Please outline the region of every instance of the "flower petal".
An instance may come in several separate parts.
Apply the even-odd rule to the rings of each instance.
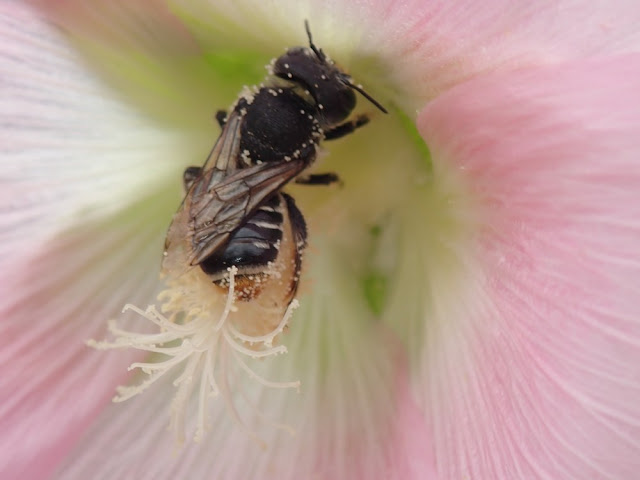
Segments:
[[[85,346],[87,338],[103,336],[108,318],[117,316],[126,301],[147,303],[156,286],[164,230],[179,198],[179,159],[193,148],[180,143],[174,133],[152,127],[116,100],[111,92],[84,71],[79,60],[52,28],[44,23],[31,8],[18,2],[3,2],[0,7],[0,68],[3,73],[2,132],[3,136],[1,242],[0,263],[3,273],[0,279],[0,329],[4,343],[0,356],[0,429],[0,471],[2,478],[39,478],[53,470],[124,377],[131,356],[107,359]],[[174,188],[166,188],[169,177]]]
[[[615,1],[543,0],[524,5],[507,0],[493,0],[489,2],[464,1],[385,0],[281,2],[276,6],[270,2],[239,1],[175,0],[170,4],[205,49],[220,43],[220,38],[235,38],[237,42],[270,51],[274,48],[307,44],[302,23],[306,17],[310,22],[315,42],[341,64],[350,68],[357,79],[386,86],[389,93],[406,111],[413,111],[448,88],[478,75],[494,71],[509,71],[527,66],[562,62],[571,59],[634,51],[640,46],[640,32],[637,27],[640,16],[640,5],[634,0]]]
[[[507,0],[495,0],[480,3],[472,0],[454,1],[395,1],[381,0],[375,4],[359,2],[356,7],[347,2],[351,15],[338,15],[337,18],[351,18],[354,23],[364,18],[362,43],[368,51],[374,50],[385,62],[393,84],[404,90],[405,98],[399,101],[408,108],[423,105],[415,100],[429,101],[448,88],[482,74],[498,71],[511,71],[528,66],[558,63],[568,60],[610,54],[636,51],[640,45],[640,32],[637,27],[640,16],[640,4],[632,0],[619,2],[566,0],[543,0],[524,4]],[[353,12],[357,7],[365,12]],[[351,29],[352,24],[342,28]]]
[[[173,127],[186,128],[202,132],[204,126],[210,126],[216,109],[225,108],[235,100],[241,82],[247,82],[247,72],[255,72],[255,82],[263,78],[266,59],[234,47],[232,43],[204,50],[176,16],[168,8],[164,0],[129,1],[125,0],[97,0],[88,4],[80,0],[60,0],[55,2],[36,0],[35,2],[50,21],[59,26],[68,36],[89,65],[120,93],[131,105],[152,116],[153,120]]]
[[[48,241],[46,247],[33,253],[30,258],[10,265],[1,286],[3,292],[0,313],[2,320],[0,331],[5,345],[0,356],[0,392],[4,400],[0,412],[2,458],[0,472],[6,478],[39,478],[49,473],[64,456],[97,413],[112,396],[116,385],[126,381],[126,367],[134,358],[129,352],[116,358],[109,358],[86,347],[85,341],[90,338],[100,338],[105,335],[105,319],[116,316],[126,302],[147,302],[156,288],[158,269],[148,267],[157,262],[157,251],[161,249],[163,231],[152,225],[144,225],[118,217],[112,222],[97,225],[85,224],[80,231],[70,232]],[[38,455],[38,462],[33,462],[34,455]]]
[[[402,473],[423,471],[429,460],[409,457],[404,446],[427,432],[419,423],[420,415],[415,408],[402,412],[400,425],[414,421],[412,430],[397,429],[395,413],[399,405],[411,405],[405,366],[391,334],[374,322],[366,305],[359,298],[359,287],[343,272],[344,259],[323,257],[312,261],[318,288],[304,297],[303,305],[295,313],[289,333],[283,339],[290,353],[275,358],[250,364],[259,374],[270,380],[301,379],[302,393],[264,389],[239,369],[230,376],[241,418],[265,441],[266,449],[233,421],[219,400],[211,399],[211,429],[198,444],[188,443],[185,448],[175,451],[174,439],[168,432],[168,399],[174,394],[173,378],[167,377],[160,380],[141,395],[107,409],[82,443],[59,472],[60,479],[130,477],[143,479],[212,477],[221,479],[254,478],[296,479],[301,478],[408,478]],[[278,421],[291,425],[296,432],[293,436],[285,429],[275,427],[269,421]],[[259,419],[240,394],[241,390],[264,416]],[[195,421],[188,426],[193,433]],[[198,410],[195,400],[192,411]]]
[[[2,5],[0,59],[6,97],[0,106],[5,122],[2,127],[3,136],[2,247],[1,257],[15,256],[15,248],[27,250],[34,241],[39,242],[46,233],[62,229],[76,222],[79,216],[85,221],[106,217],[125,207],[132,197],[143,197],[171,177],[174,188],[175,198],[179,198],[178,184],[174,179],[180,175],[180,164],[174,159],[184,157],[193,147],[178,142],[189,142],[170,131],[162,131],[148,124],[133,111],[120,103],[113,94],[83,69],[78,58],[52,29],[48,27],[28,8],[16,3]],[[204,157],[209,146],[207,142],[200,156]],[[167,204],[168,212],[174,209]]]
[[[633,478],[638,470],[640,454],[640,258],[640,161],[640,55],[627,55],[608,60],[587,61],[482,78],[456,87],[433,102],[420,114],[418,124],[433,153],[436,180],[453,171],[465,196],[454,197],[449,207],[463,216],[472,227],[466,239],[449,240],[467,245],[450,256],[449,268],[457,268],[460,281],[453,296],[446,283],[432,282],[429,296],[438,300],[423,313],[428,320],[425,348],[414,353],[420,358],[414,376],[415,388],[433,426],[438,469],[443,478]]]

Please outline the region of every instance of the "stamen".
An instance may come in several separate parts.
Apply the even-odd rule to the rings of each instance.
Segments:
[[[284,330],[294,311],[299,306],[299,302],[294,299],[288,306],[286,311],[280,323],[276,328],[276,329],[269,333],[261,336],[251,336],[243,334],[236,329],[230,322],[227,327],[234,336],[239,339],[250,344],[257,343],[263,343],[267,346],[271,346],[274,338]]]
[[[201,355],[196,355],[194,358],[190,358],[184,371],[176,381],[174,381],[174,385],[178,384],[178,390],[171,403],[170,410],[171,418],[170,425],[170,429],[176,433],[180,437],[184,436],[186,421],[186,414],[189,400],[196,384],[194,380],[198,373],[201,362]]]
[[[218,323],[215,328],[216,331],[221,329],[226,321],[231,310],[233,306],[235,295],[234,297],[235,289],[235,276],[238,271],[236,267],[232,266],[229,270],[229,286],[227,298],[224,310],[219,322]]]
[[[175,376],[171,384],[177,389],[171,402],[169,425],[176,435],[177,444],[183,444],[188,415],[193,409],[189,408],[190,398],[196,397],[194,441],[201,441],[210,427],[209,399],[221,395],[231,417],[264,449],[267,445],[244,423],[233,400],[233,394],[229,385],[228,356],[253,380],[267,388],[300,388],[300,381],[284,382],[270,381],[257,374],[243,357],[259,359],[284,353],[288,350],[284,345],[272,346],[278,335],[284,331],[298,303],[294,300],[283,309],[263,310],[263,316],[254,319],[256,312],[255,306],[247,309],[242,302],[238,303],[235,278],[238,272],[237,267],[230,267],[227,278],[228,290],[223,297],[200,269],[193,269],[180,277],[169,280],[169,288],[158,295],[161,305],[161,314],[153,304],[144,309],[128,304],[123,308],[123,312],[130,311],[150,321],[159,331],[151,333],[140,333],[122,328],[114,321],[109,322],[108,329],[114,339],[110,341],[87,340],[87,344],[96,349],[113,349],[132,348],[155,355],[150,360],[131,363],[129,370],[139,369],[146,377],[138,384],[118,387],[113,402],[122,402],[138,395],[172,371]],[[244,334],[240,330],[253,331],[255,322],[264,325],[264,316],[276,316],[267,323],[276,327],[265,334],[255,336]],[[290,427],[271,422],[271,425],[291,431]],[[256,406],[251,408],[263,419]]]
[[[185,347],[181,350],[178,349],[174,352],[182,351],[182,355],[176,355],[171,359],[160,362],[154,363],[147,363],[135,362],[128,367],[128,371],[138,368],[142,370],[143,372],[148,374],[152,372],[152,371],[167,370],[180,363],[187,358],[191,354],[187,347]],[[146,347],[144,351],[149,351]],[[165,351],[160,353],[166,353]]]
[[[237,351],[252,358],[262,358],[287,352],[286,347],[281,345],[276,347],[269,348],[264,350],[257,351],[246,348],[235,342],[225,328],[222,333],[228,345]]]
[[[219,395],[219,388],[215,379],[215,375],[214,375],[216,363],[216,353],[215,348],[207,352],[207,356],[203,381],[203,383],[208,383],[211,391],[210,395],[213,397]]]
[[[194,442],[198,443],[201,441],[205,433],[209,427],[208,422],[208,418],[206,406],[207,404],[207,392],[210,387],[209,379],[207,378],[209,373],[208,371],[209,357],[210,353],[207,352],[203,368],[203,375],[200,384],[198,399],[198,409],[197,424],[194,436]]]
[[[263,385],[268,387],[275,388],[295,388],[299,394],[301,382],[300,381],[284,382],[280,382],[268,381],[248,367],[236,351],[232,351],[232,353],[236,359],[243,370],[248,373],[249,377],[257,381]]]
[[[228,409],[231,413],[232,418],[237,425],[247,432],[248,435],[264,450],[266,450],[267,445],[257,434],[247,427],[241,418],[234,403],[231,400],[231,392],[229,386],[228,375],[228,371],[226,367],[226,357],[227,359],[226,350],[227,346],[223,343],[222,347],[223,351],[223,355],[221,355],[221,365],[223,373],[221,382],[223,397]]]

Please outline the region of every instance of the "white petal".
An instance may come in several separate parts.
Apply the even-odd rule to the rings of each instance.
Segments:
[[[34,12],[16,3],[3,6],[1,19],[0,68],[3,73],[3,100],[0,106],[3,123],[2,196],[2,249],[0,257],[15,256],[15,249],[27,249],[51,232],[80,221],[84,222],[109,215],[126,207],[131,198],[141,198],[160,184],[179,174],[182,152],[174,134],[156,129],[135,111],[123,105],[115,94],[82,67],[82,61],[53,30],[34,18]],[[179,182],[174,182],[174,198],[178,198]]]
[[[0,4],[0,69],[2,73],[2,184],[0,308],[2,338],[5,343],[0,356],[3,404],[0,413],[3,433],[1,440],[3,478],[35,478],[51,471],[71,447],[99,409],[112,396],[115,385],[123,381],[131,355],[106,359],[103,355],[86,348],[85,339],[102,336],[108,319],[117,315],[126,301],[147,302],[156,288],[164,231],[179,200],[180,171],[191,148],[180,144],[175,134],[160,130],[118,101],[117,96],[82,67],[82,62],[53,28],[46,25],[29,7],[17,2]]]

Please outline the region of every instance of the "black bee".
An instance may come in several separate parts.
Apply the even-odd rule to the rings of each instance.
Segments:
[[[310,47],[294,47],[272,62],[270,74],[259,88],[244,89],[228,115],[224,110],[215,115],[223,130],[203,167],[188,167],[184,174],[186,196],[169,229],[165,247],[164,270],[198,265],[217,284],[224,285],[228,267],[235,266],[238,270],[236,282],[240,281],[243,300],[250,300],[260,293],[262,277],[268,274],[268,267],[283,259],[286,271],[278,274],[288,280],[289,300],[295,295],[301,266],[301,253],[306,244],[306,224],[293,199],[280,190],[294,178],[299,184],[329,184],[339,179],[334,173],[300,176],[315,160],[319,144],[324,140],[337,139],[368,123],[366,115],[345,121],[356,106],[356,90],[386,114],[385,109],[357,85],[313,44],[308,22],[304,22]]]

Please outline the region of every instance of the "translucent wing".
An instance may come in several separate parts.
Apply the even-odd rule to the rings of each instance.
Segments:
[[[249,215],[258,208],[263,201],[300,173],[308,165],[307,161],[295,159],[285,162],[264,162],[260,164],[252,164],[242,158],[239,151],[241,115],[232,112],[221,135],[206,161],[202,174],[194,181],[179,210],[174,216],[165,244],[165,258],[162,265],[165,270],[183,270],[189,266],[197,265],[226,243],[231,233],[238,228]]]

